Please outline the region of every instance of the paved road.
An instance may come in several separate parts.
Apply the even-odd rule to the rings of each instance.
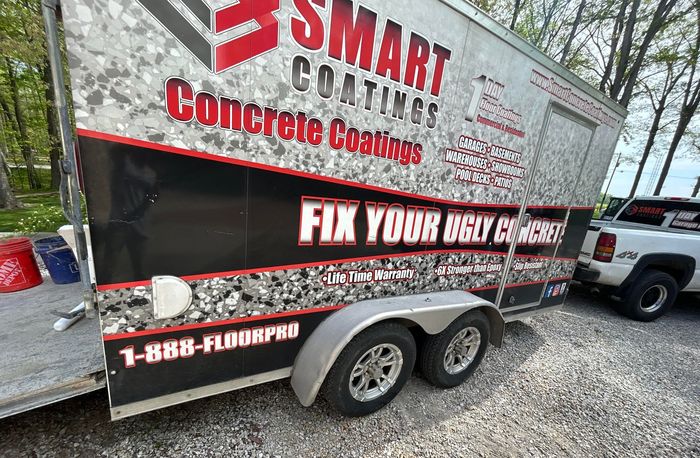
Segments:
[[[104,390],[0,421],[0,454],[11,456],[316,456],[565,456],[700,456],[700,304],[697,298],[687,298],[668,315],[653,323],[638,323],[619,316],[606,303],[580,293],[574,293],[562,311],[508,325],[504,347],[490,350],[480,368],[466,384],[453,390],[436,390],[416,375],[391,405],[370,417],[355,419],[340,418],[322,402],[306,410],[298,404],[287,382],[271,383],[111,423]]]

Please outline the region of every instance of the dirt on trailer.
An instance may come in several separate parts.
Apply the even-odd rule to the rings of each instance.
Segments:
[[[518,456],[523,455],[700,456],[700,300],[686,296],[669,314],[652,323],[637,323],[616,314],[609,303],[578,292],[573,292],[563,311],[508,324],[503,348],[490,348],[478,371],[464,385],[452,390],[437,390],[415,375],[394,402],[378,413],[362,418],[341,418],[322,401],[307,410],[299,405],[287,381],[275,382],[111,423],[105,390],[0,421],[0,455],[13,456],[355,456]]]

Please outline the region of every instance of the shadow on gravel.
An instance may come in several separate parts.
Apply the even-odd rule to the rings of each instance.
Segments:
[[[366,434],[375,425],[389,419],[389,424],[397,424],[415,431],[427,430],[466,411],[477,409],[498,394],[500,387],[509,385],[513,377],[523,363],[544,343],[544,339],[528,324],[521,322],[513,322],[506,325],[504,342],[501,348],[490,346],[483,361],[475,372],[463,385],[450,389],[435,388],[426,381],[417,370],[398,396],[390,405],[374,414],[359,418],[347,418],[339,415],[320,395],[313,407],[305,409],[299,406],[293,393],[287,384],[280,388],[288,392],[287,399],[291,399],[293,405],[288,409],[284,409],[290,425],[315,425],[321,429],[316,432],[306,431],[310,435],[328,433],[325,428],[331,425],[340,429],[345,434],[356,434],[355,440],[360,444],[363,440],[362,434]],[[387,443],[404,438],[402,432],[398,431],[395,437],[388,436],[383,440]],[[352,442],[353,437],[344,437],[343,442]]]

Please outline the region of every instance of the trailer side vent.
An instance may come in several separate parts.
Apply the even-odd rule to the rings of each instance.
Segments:
[[[184,281],[177,277],[171,276],[156,276],[152,278],[152,295],[154,311],[154,317],[157,319],[163,319],[172,318],[182,314],[190,307],[192,300],[192,292],[190,286]]]

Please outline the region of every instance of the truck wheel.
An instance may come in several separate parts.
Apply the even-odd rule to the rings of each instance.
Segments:
[[[474,371],[481,361],[488,345],[490,333],[489,321],[483,312],[477,310],[466,313],[455,320],[441,333],[427,337],[421,353],[420,364],[423,375],[430,383],[438,387],[447,388],[457,386],[466,380]]]
[[[656,270],[648,270],[643,272],[630,288],[626,295],[622,309],[624,314],[633,319],[646,322],[652,321],[663,315],[672,305],[675,301],[678,293],[678,285],[675,279],[667,273]]]
[[[391,401],[400,391],[410,376],[415,362],[416,354],[416,344],[410,331],[405,326],[390,322],[375,325],[365,330],[353,338],[340,354],[329,372],[325,382],[325,398],[342,414],[350,416],[363,416],[378,410]]]

